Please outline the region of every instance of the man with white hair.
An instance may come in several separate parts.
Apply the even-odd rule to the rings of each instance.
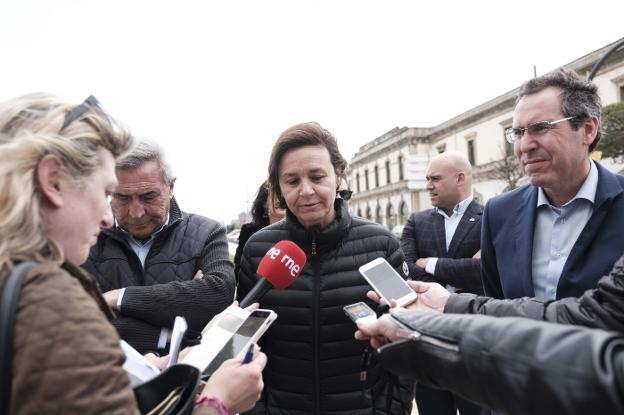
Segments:
[[[132,152],[117,161],[116,170],[118,185],[112,196],[111,205],[116,222],[112,228],[103,229],[84,266],[97,278],[109,306],[119,314],[114,323],[121,337],[140,352],[165,350],[175,317],[179,315],[186,318],[189,328],[188,337],[198,336],[205,325],[211,318],[232,303],[234,297],[235,281],[233,266],[229,259],[225,230],[217,221],[181,211],[173,195],[175,180],[159,146],[143,139]]]

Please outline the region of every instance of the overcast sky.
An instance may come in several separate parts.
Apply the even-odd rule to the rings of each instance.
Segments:
[[[282,130],[298,122],[315,120],[334,133],[344,156],[349,160],[361,146],[397,126],[431,127],[516,87],[533,74],[533,64],[540,75],[624,37],[624,1],[603,0],[585,1],[405,1],[323,0],[175,1],[1,0],[0,5],[0,100],[35,91],[49,91],[78,104],[92,92],[109,112],[126,123],[137,136],[149,137],[165,145],[177,179],[175,193],[183,209],[228,222],[249,207],[257,187],[265,179],[270,148]]]

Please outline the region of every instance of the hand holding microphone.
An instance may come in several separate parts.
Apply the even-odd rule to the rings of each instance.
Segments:
[[[282,240],[273,246],[262,259],[256,272],[261,278],[240,302],[240,307],[244,308],[255,302],[259,301],[272,287],[281,290],[290,285],[300,274],[306,262],[306,257],[304,252],[293,242],[286,240]]]

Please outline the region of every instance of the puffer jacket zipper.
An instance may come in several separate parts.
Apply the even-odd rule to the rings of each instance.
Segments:
[[[313,272],[312,284],[313,288],[313,302],[312,306],[313,312],[313,351],[314,373],[314,391],[314,414],[321,414],[320,393],[320,369],[319,364],[320,353],[319,349],[320,335],[319,311],[320,295],[320,270],[321,266],[319,258],[317,255],[316,236],[316,232],[312,230],[311,237],[311,256],[309,259],[311,263]]]

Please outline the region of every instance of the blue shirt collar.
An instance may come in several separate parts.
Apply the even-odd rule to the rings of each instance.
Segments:
[[[470,204],[474,198],[472,194],[469,197],[463,200],[456,205],[453,209],[453,214],[451,215],[463,215],[467,208]],[[436,212],[444,216],[447,216],[444,210],[440,209],[436,206]]]
[[[585,199],[594,205],[598,181],[598,172],[593,160],[590,160],[590,170],[586,178],[578,192],[572,199],[561,207],[567,206],[578,199]],[[551,205],[551,204],[541,186],[538,190],[537,206],[538,208],[545,205]]]

